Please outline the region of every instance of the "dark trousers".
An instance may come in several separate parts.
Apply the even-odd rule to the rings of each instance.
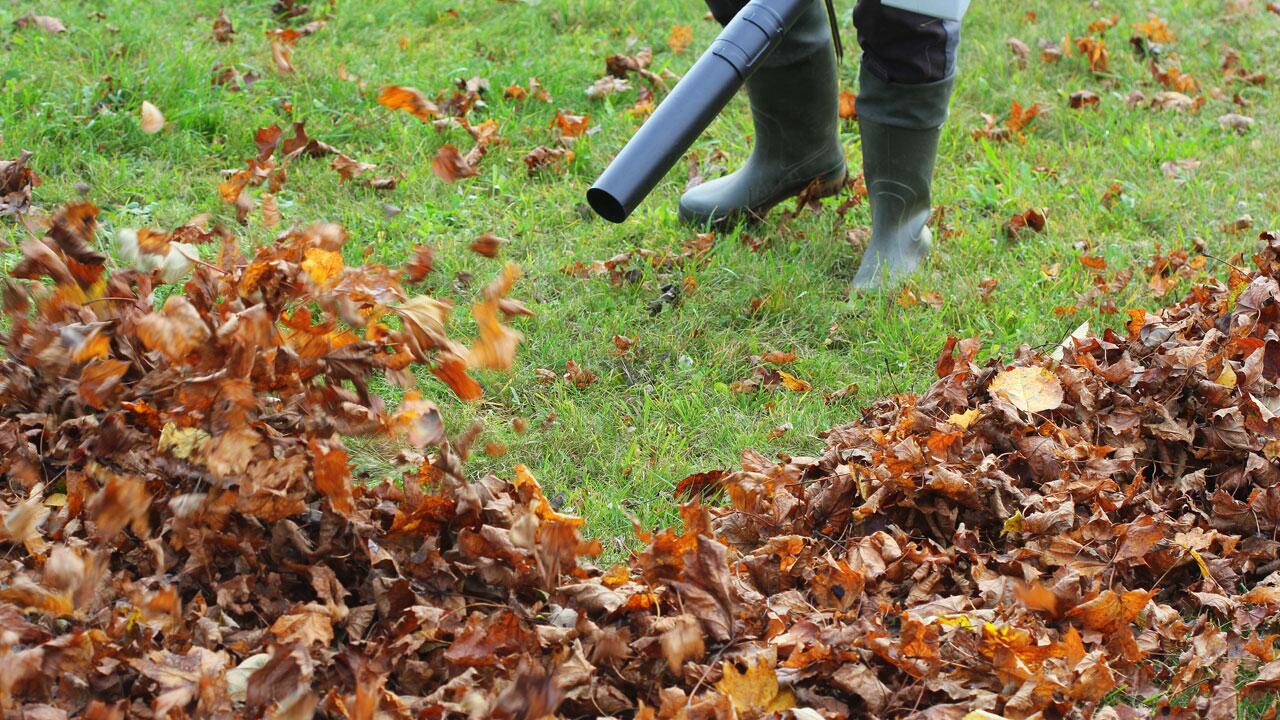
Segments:
[[[961,24],[884,6],[877,0],[859,0],[853,13],[858,42],[863,51],[863,67],[885,83],[922,84],[935,82],[948,78],[954,73]],[[716,20],[725,25],[747,4],[748,0],[705,0]]]

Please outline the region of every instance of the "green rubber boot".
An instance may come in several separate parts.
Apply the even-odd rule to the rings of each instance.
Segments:
[[[920,266],[930,250],[931,234],[927,224],[931,214],[931,185],[942,123],[945,119],[953,82],[951,78],[925,85],[894,85],[879,80],[863,69],[859,107],[864,175],[872,213],[872,236],[852,285],[857,290],[874,290],[895,283],[913,272]]]
[[[815,0],[757,72],[746,83],[754,124],[755,144],[751,155],[742,168],[727,176],[712,180],[687,191],[679,202],[680,221],[699,227],[730,225],[744,219],[762,219],[776,204],[799,194],[816,181],[815,198],[837,194],[846,180],[847,168],[838,133],[838,84],[832,34],[823,0]]]

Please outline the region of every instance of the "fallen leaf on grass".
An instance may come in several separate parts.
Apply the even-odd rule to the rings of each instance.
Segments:
[[[1004,224],[1005,236],[1012,240],[1018,240],[1026,229],[1038,233],[1042,233],[1046,225],[1046,218],[1044,213],[1036,208],[1030,208],[1024,212],[1013,216]]]
[[[298,38],[302,37],[301,33],[291,28],[270,30],[266,33],[270,39],[270,50],[277,71],[284,75],[292,75],[295,71],[292,60],[294,47]]]
[[[1150,105],[1153,109],[1168,110],[1183,112],[1198,110],[1204,101],[1203,97],[1194,99],[1183,93],[1172,91],[1162,91],[1152,96]]]
[[[140,125],[143,132],[149,134],[153,134],[162,130],[165,124],[165,118],[159,109],[154,105],[147,101],[143,101],[140,108]]]
[[[1182,72],[1178,67],[1172,66],[1162,70],[1153,62],[1150,66],[1150,70],[1154,79],[1161,85],[1173,91],[1190,95],[1196,93],[1199,89],[1199,84],[1194,77]]]
[[[342,154],[337,154],[332,160],[330,164],[331,168],[337,172],[343,182],[348,182],[365,173],[376,169],[376,165],[369,163],[357,161]]]
[[[1169,29],[1168,23],[1156,15],[1149,13],[1148,20],[1134,24],[1134,29],[1138,34],[1155,43],[1167,43],[1172,42],[1176,39],[1173,33]]]
[[[993,293],[999,284],[998,280],[992,277],[984,277],[978,282],[979,298],[982,302],[989,302]]]
[[[778,375],[781,377],[783,386],[794,392],[807,392],[812,390],[812,386],[808,382],[801,379],[784,371],[778,371]]]
[[[13,21],[14,27],[18,29],[24,29],[30,27],[34,27],[47,33],[56,34],[68,31],[61,21],[55,16],[37,15],[30,13],[18,18]]]
[[[1101,75],[1109,72],[1109,56],[1104,38],[1082,37],[1076,39],[1074,43],[1075,47],[1084,57],[1091,72]]]
[[[612,95],[630,90],[631,86],[628,80],[607,75],[594,83],[584,91],[589,99],[596,100]],[[522,92],[524,89],[517,86],[513,86]]]
[[[1011,37],[1006,40],[1006,45],[1014,57],[1018,67],[1025,67],[1030,53],[1030,48],[1024,42],[1015,37]]]
[[[524,161],[529,176],[533,176],[540,170],[556,164],[572,162],[575,156],[572,150],[561,147],[551,147],[541,146],[533,150],[525,156]]]
[[[580,136],[586,132],[589,125],[589,117],[585,115],[577,115],[559,111],[552,120],[551,127],[556,130],[559,136],[567,138],[572,138]]]
[[[1223,115],[1218,118],[1218,124],[1225,130],[1233,131],[1244,136],[1254,124],[1254,118],[1234,113],[1229,113]]]
[[[792,430],[794,426],[793,423],[784,423],[783,425],[777,426],[769,430],[765,437],[769,440],[775,440],[780,438]]]
[[[597,375],[582,367],[575,361],[571,359],[566,362],[566,371],[562,378],[579,389],[583,389],[593,384],[598,381]]]
[[[693,39],[693,33],[691,25],[676,24],[672,29],[667,41],[668,46],[672,52],[678,54],[682,52],[689,46]]]
[[[1180,159],[1173,161],[1167,161],[1161,164],[1161,169],[1166,178],[1173,180],[1184,180],[1186,175],[1191,171],[1193,171],[1201,166],[1201,161],[1194,159]]]
[[[231,22],[227,16],[225,8],[221,8],[213,23],[212,30],[212,35],[215,41],[222,43],[229,43],[233,41],[234,28]]]
[[[1069,106],[1073,109],[1079,109],[1087,107],[1096,106],[1100,103],[1100,97],[1094,92],[1087,90],[1080,90],[1072,93],[1069,97]]]
[[[40,178],[26,165],[32,156],[30,151],[22,151],[17,158],[10,160],[0,160],[0,217],[15,215],[26,212],[30,207],[32,199],[32,190],[41,184]]]
[[[985,139],[995,142],[1003,142],[1014,139],[1024,143],[1026,138],[1022,131],[1040,114],[1041,108],[1037,103],[1024,108],[1016,99],[1012,103],[1008,114],[1003,123],[998,122],[997,117],[985,113],[981,114],[985,124],[983,128],[973,130],[971,134],[974,139]]]
[[[774,364],[787,364],[794,363],[797,359],[798,355],[794,352],[770,351],[761,357],[759,361]]]

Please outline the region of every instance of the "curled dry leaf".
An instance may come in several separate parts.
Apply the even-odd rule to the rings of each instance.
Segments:
[[[839,97],[839,117],[843,120],[850,121],[857,120],[857,95],[848,91],[841,91]]]
[[[569,138],[581,136],[586,132],[589,125],[589,117],[585,115],[577,115],[559,111],[552,120],[551,127],[556,130],[557,134],[563,137]]]
[[[486,233],[473,240],[469,247],[474,252],[488,258],[496,258],[498,255],[502,246],[508,242],[508,241],[491,233]]]
[[[162,130],[165,124],[165,118],[159,109],[154,105],[148,101],[143,101],[140,108],[140,126],[143,132],[149,134],[153,134]]]
[[[1013,55],[1016,62],[1019,67],[1025,67],[1030,54],[1030,47],[1018,38],[1011,37],[1006,40],[1006,45]]]
[[[457,147],[450,144],[446,144],[440,148],[432,162],[432,170],[435,175],[446,182],[452,183],[464,178],[479,176],[479,170],[462,155]]]
[[[1079,109],[1087,107],[1096,107],[1100,102],[1100,97],[1092,91],[1086,90],[1081,90],[1072,93],[1069,97],[1069,106],[1073,109]]]
[[[22,151],[17,158],[10,160],[0,160],[0,217],[15,215],[26,212],[30,208],[32,200],[32,189],[41,185],[40,177],[27,165],[33,154],[29,151]]]
[[[631,86],[628,80],[610,75],[606,76],[598,80],[585,90],[585,94],[589,99],[596,100],[612,95],[630,90]],[[518,90],[524,93],[523,89],[513,85]]]
[[[220,8],[218,14],[213,22],[212,33],[214,40],[221,43],[228,43],[233,42],[234,28],[231,22],[227,16],[225,8]]]
[[[1028,230],[1038,233],[1042,233],[1046,226],[1046,216],[1042,211],[1036,208],[1030,208],[1024,212],[1013,216],[1004,225],[1005,236],[1012,240],[1016,240],[1020,238],[1024,231]]]
[[[551,147],[541,146],[528,153],[524,159],[528,174],[532,176],[543,169],[561,162],[572,162],[575,156],[572,150],[561,147]]]
[[[1246,134],[1254,124],[1254,118],[1235,113],[1229,113],[1223,115],[1218,118],[1218,124],[1225,130],[1233,131],[1241,135]]]
[[[41,15],[36,15],[31,12],[26,15],[19,17],[13,21],[14,27],[18,29],[23,29],[33,27],[51,34],[56,34],[65,32],[68,30],[59,18],[53,16]]]
[[[562,378],[579,389],[583,389],[597,382],[599,377],[594,373],[582,367],[575,361],[571,359],[566,362],[566,371]]]

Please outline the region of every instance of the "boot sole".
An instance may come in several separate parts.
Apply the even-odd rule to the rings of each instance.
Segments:
[[[847,166],[843,166],[838,173],[820,175],[806,182],[791,186],[769,200],[754,207],[737,209],[718,217],[714,215],[707,217],[696,215],[682,208],[679,209],[679,218],[682,223],[695,227],[719,230],[736,225],[741,222],[752,224],[763,220],[772,209],[789,199],[800,196],[808,191],[810,198],[816,200],[837,195],[847,182],[849,175]]]

